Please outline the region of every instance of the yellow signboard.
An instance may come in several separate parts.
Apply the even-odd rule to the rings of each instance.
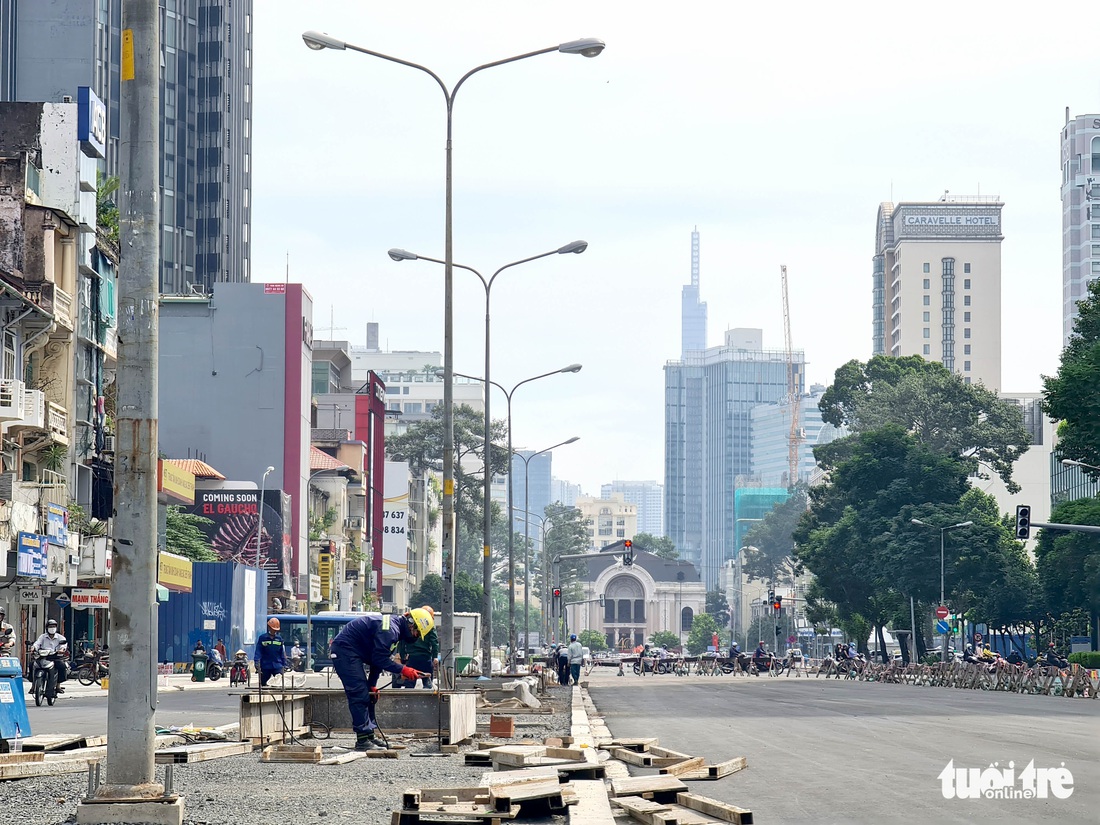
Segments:
[[[178,592],[192,592],[192,563],[190,559],[166,552],[159,552],[158,557],[158,583],[171,591]]]
[[[163,492],[168,497],[177,502],[191,505],[195,504],[195,476],[190,472],[181,468],[170,462],[160,459],[158,463],[158,492]]]
[[[332,574],[333,568],[332,559],[333,557],[331,553],[321,552],[318,558],[318,570],[321,582],[321,593],[323,600],[330,600]]]

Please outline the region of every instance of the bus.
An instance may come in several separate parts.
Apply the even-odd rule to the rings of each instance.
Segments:
[[[361,612],[319,611],[308,618],[311,627],[312,649],[309,662],[305,669],[319,670],[330,665],[329,648],[332,641],[344,626],[354,619],[366,615]],[[297,642],[305,650],[307,641],[307,615],[277,613],[268,615],[269,620],[273,618],[280,620],[280,632],[287,648],[288,658],[290,648]]]

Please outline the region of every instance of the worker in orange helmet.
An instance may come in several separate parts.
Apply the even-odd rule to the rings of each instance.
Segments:
[[[269,617],[267,624],[267,631],[259,636],[256,643],[254,658],[256,669],[259,676],[260,687],[265,687],[272,676],[283,672],[286,665],[286,659],[284,643],[280,635],[281,624],[277,617]]]

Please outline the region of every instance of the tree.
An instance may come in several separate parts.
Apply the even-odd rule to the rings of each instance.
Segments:
[[[432,573],[424,575],[419,587],[411,597],[411,605],[415,606],[428,605],[438,610],[442,602],[443,580],[439,575]]]
[[[580,632],[579,636],[579,640],[582,645],[587,647],[593,652],[607,650],[608,647],[605,635],[595,630],[587,629]]]
[[[1094,624],[1100,611],[1100,535],[1085,533],[1044,530],[1039,533],[1035,552],[1038,576],[1048,609],[1054,616],[1080,608],[1088,610]],[[1062,503],[1053,510],[1050,518],[1053,523],[1099,525],[1100,521],[1100,498],[1089,498]]]
[[[482,597],[484,592],[482,586],[465,573],[460,571],[456,574],[454,584],[454,612],[467,612],[482,613],[483,609]],[[419,587],[410,598],[412,606],[429,605],[438,611],[442,602],[443,580],[439,575],[432,573],[424,577]]]
[[[183,556],[197,562],[219,561],[217,554],[210,549],[209,542],[200,527],[212,525],[213,521],[199,515],[184,512],[181,506],[169,505],[166,511],[166,527],[165,546],[168,552]]]
[[[1018,405],[998,398],[996,393],[979,384],[966,384],[961,376],[950,372],[941,364],[914,355],[899,359],[877,354],[865,364],[855,361],[849,362],[836,370],[834,384],[827,389],[819,403],[823,420],[838,426],[847,426],[855,433],[868,432],[889,425],[898,425],[932,451],[957,458],[965,463],[970,473],[986,479],[991,471],[1003,480],[1009,492],[1019,492],[1019,487],[1012,479],[1012,465],[1029,446],[1030,436],[1023,426],[1022,413]]]
[[[1090,280],[1086,299],[1077,302],[1077,319],[1073,325],[1073,332],[1062,354],[1057,375],[1043,377],[1043,407],[1054,420],[1062,422],[1058,428],[1058,451],[1064,456],[1087,464],[1100,465],[1100,415],[1096,408],[1096,400],[1100,395],[1100,284]],[[1086,468],[1094,478],[1097,472]]]
[[[97,172],[97,190],[96,194],[97,216],[97,226],[102,229],[109,240],[117,247],[120,239],[119,230],[119,210],[113,196],[118,190],[120,181],[117,176],[104,176],[102,172]]]
[[[547,505],[544,512],[548,526],[545,532],[545,559],[552,565],[550,574],[553,580],[561,583],[564,600],[568,602],[579,598],[580,584],[576,582],[570,582],[571,574],[584,575],[587,570],[587,563],[581,559],[566,559],[556,566],[554,562],[560,556],[584,553],[590,546],[587,526],[580,511],[576,508],[558,503]],[[559,578],[553,579],[553,568],[558,567]]]
[[[681,643],[680,639],[677,634],[670,631],[661,630],[656,632],[649,637],[649,641],[653,646],[658,647],[664,646],[670,648],[675,647],[679,647]]]
[[[659,537],[648,533],[637,533],[632,540],[634,550],[650,553],[664,559],[673,561],[679,559],[679,553],[671,539],[663,536]]]
[[[706,651],[707,647],[711,645],[713,635],[718,632],[718,627],[713,617],[705,613],[695,617],[687,639],[686,645],[688,652],[692,655],[697,655]]]
[[[798,488],[784,501],[775,505],[765,516],[763,520],[755,524],[744,536],[745,558],[743,569],[750,580],[759,579],[774,585],[793,581],[800,571],[798,563],[794,559],[794,542],[793,535],[807,507],[806,490]]]
[[[714,590],[706,592],[705,613],[711,616],[719,628],[724,628],[728,626],[730,621],[730,607],[728,603],[724,592],[720,590]]]

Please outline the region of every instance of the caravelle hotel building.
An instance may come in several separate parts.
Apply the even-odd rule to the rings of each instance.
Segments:
[[[883,203],[879,207],[873,265],[873,353],[894,356],[917,355],[940,362],[968,383],[980,383],[997,392],[1001,386],[1001,214],[1003,205],[998,198],[975,197],[955,198],[946,195],[937,202]]]

